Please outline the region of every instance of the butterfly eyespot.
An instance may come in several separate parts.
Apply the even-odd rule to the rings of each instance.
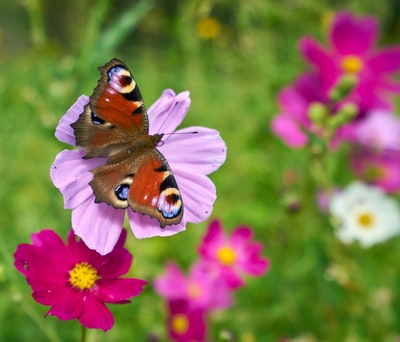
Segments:
[[[121,184],[117,186],[114,191],[118,199],[122,201],[126,201],[128,199],[128,195],[130,186],[129,184]]]
[[[106,122],[98,116],[92,111],[91,112],[91,119],[93,123],[93,124],[98,125],[104,124]]]

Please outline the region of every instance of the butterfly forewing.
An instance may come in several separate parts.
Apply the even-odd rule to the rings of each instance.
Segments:
[[[77,145],[84,147],[86,153],[84,158],[103,157],[107,159],[105,164],[92,170],[94,177],[90,184],[94,192],[97,202],[105,202],[117,208],[124,208],[131,207],[134,211],[148,215],[159,220],[161,227],[171,224],[176,224],[181,221],[183,213],[183,205],[179,189],[171,170],[165,158],[156,148],[163,135],[157,134],[152,136],[148,135],[148,119],[147,112],[135,80],[126,65],[118,59],[113,59],[99,69],[102,75],[88,103],[79,118],[72,126],[74,130]]]

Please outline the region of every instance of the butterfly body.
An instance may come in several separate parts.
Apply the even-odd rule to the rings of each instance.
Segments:
[[[131,73],[124,63],[117,59],[113,59],[99,69],[101,73],[101,77],[88,103],[77,121],[71,125],[74,130],[77,145],[84,147],[85,151],[84,159],[93,158],[106,158],[105,163],[92,170],[94,176],[90,184],[95,195],[95,202],[105,202],[117,208],[126,208],[130,207],[135,211],[157,219],[163,228],[167,225],[180,223],[183,215],[183,204],[178,186],[166,159],[157,148],[163,136],[162,134],[149,135],[149,123],[146,109],[139,90]]]

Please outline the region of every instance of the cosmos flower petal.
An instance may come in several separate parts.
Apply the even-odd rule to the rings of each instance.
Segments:
[[[165,271],[164,275],[157,277],[154,282],[153,285],[155,289],[159,294],[165,298],[170,300],[177,299],[181,299],[185,298],[186,294],[186,280],[185,276],[177,265],[173,262],[168,262],[165,267]]]
[[[58,300],[49,310],[46,315],[52,315],[57,317],[62,320],[70,320],[78,317],[81,315],[84,305],[82,297],[84,293],[74,291],[67,288],[64,292],[62,296]]]
[[[106,305],[93,295],[88,295],[84,298],[85,304],[82,313],[78,319],[81,324],[88,328],[102,329],[104,331],[111,329],[114,324],[114,319],[112,314],[110,310],[106,306]]]
[[[184,205],[184,220],[188,222],[197,223],[204,221],[211,215],[216,196],[216,189],[214,183],[207,177],[201,174],[195,174],[182,170],[177,171],[175,176],[180,188]]]
[[[88,170],[90,170],[105,162],[104,159],[99,158],[87,159],[82,159],[84,152],[81,150],[64,150],[58,154],[54,162],[51,167],[50,176],[54,184],[64,195],[64,207],[67,209],[73,209],[77,207],[90,197],[93,197],[93,190],[87,185],[93,178],[93,174]]]
[[[163,138],[164,144],[158,147],[158,148],[167,159],[172,171],[176,167],[189,169],[194,168],[199,173],[207,175],[216,170],[225,162],[227,149],[225,143],[221,138],[217,130],[201,127],[189,127],[177,131],[173,134],[167,136]]]
[[[61,118],[57,127],[55,135],[58,140],[71,145],[75,145],[75,141],[74,130],[70,125],[78,120],[80,114],[82,114],[84,110],[84,106],[89,102],[89,98],[85,95],[81,95],[78,99],[68,110],[66,114]]]
[[[72,224],[75,234],[82,238],[85,243],[89,248],[94,249],[103,255],[109,253],[113,248],[117,242],[120,235],[125,215],[125,210],[121,209],[116,209],[111,206],[104,203],[94,203],[94,197],[88,199],[72,211]]]
[[[99,299],[103,302],[108,303],[116,303],[127,302],[126,299],[132,297],[139,295],[143,290],[143,286],[147,284],[147,282],[143,280],[137,279],[114,279],[110,280],[104,279],[100,279],[97,283],[98,287],[98,291],[97,295]]]
[[[174,91],[170,89],[166,89],[159,99],[149,108],[148,113],[150,123],[149,132],[150,135],[161,133],[172,133],[181,123],[186,115],[190,105],[190,93],[187,91],[175,95]]]
[[[314,65],[319,72],[322,80],[325,86],[329,88],[333,85],[335,81],[338,74],[338,68],[334,60],[329,53],[324,50],[315,40],[309,37],[306,37],[301,39],[299,44],[300,48],[300,52],[303,54],[304,58]]]
[[[374,56],[369,59],[369,66],[373,72],[378,73],[391,73],[400,71],[400,47],[394,47],[388,48],[378,51]]]
[[[152,218],[148,216],[135,212],[128,208],[128,219],[133,233],[135,237],[139,239],[152,237],[157,236],[170,236],[185,230],[186,228],[186,222],[184,219],[178,224],[174,225],[170,225],[160,229],[160,224],[157,219]]]
[[[331,40],[338,52],[344,55],[349,54],[359,55],[360,54],[364,54],[375,45],[377,39],[378,27],[377,21],[372,17],[357,18],[352,14],[348,12],[342,12],[337,14],[332,25],[331,36]]]

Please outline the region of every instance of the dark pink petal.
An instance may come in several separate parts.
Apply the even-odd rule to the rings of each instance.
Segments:
[[[230,236],[230,244],[233,249],[236,250],[249,243],[249,240],[252,238],[253,232],[250,227],[246,227],[242,226],[244,227],[239,227],[233,230]]]
[[[377,39],[378,29],[378,24],[375,18],[369,17],[358,18],[348,12],[340,12],[335,18],[332,26],[330,38],[337,51],[343,55],[351,54],[356,55],[362,55],[364,54],[374,47]]]
[[[68,110],[66,114],[61,118],[57,127],[55,135],[58,140],[60,141],[74,146],[76,143],[73,129],[71,126],[71,124],[77,121],[81,113],[83,113],[84,107],[89,101],[88,97],[82,94],[78,99]]]
[[[400,71],[400,49],[399,45],[394,47],[388,48],[381,50],[375,54],[370,58],[368,62],[368,66],[372,71],[372,72],[376,74],[385,73],[392,73]]]
[[[307,60],[315,66],[320,75],[324,85],[327,89],[334,85],[340,73],[338,69],[338,65],[330,54],[323,49],[316,41],[308,37],[306,37],[300,40],[300,51]]]
[[[165,272],[163,276],[160,276],[155,279],[153,284],[155,289],[160,295],[166,299],[170,300],[175,299],[183,299],[187,297],[186,288],[186,278],[180,269],[176,264],[172,262],[168,262],[165,267]]]
[[[101,329],[104,331],[111,329],[114,324],[114,319],[112,314],[110,310],[106,306],[103,302],[99,301],[95,296],[90,294],[86,294],[83,298],[83,302],[84,304],[82,313],[78,319],[80,323],[84,326],[88,328]]]
[[[172,170],[176,168],[183,169],[193,169],[197,172],[206,175],[211,173],[218,169],[225,161],[227,148],[218,131],[212,129],[201,127],[190,127],[176,131],[174,134],[163,137],[164,144],[158,147],[166,158]]]
[[[271,129],[273,133],[282,139],[285,143],[291,147],[296,148],[301,148],[305,146],[308,142],[308,138],[306,134],[300,129],[299,124],[294,121],[289,115],[281,114],[274,117],[271,122]]]
[[[268,270],[269,266],[269,260],[260,256],[261,251],[264,246],[260,243],[253,243],[246,248],[246,254],[244,260],[238,260],[237,267],[242,271],[250,275],[255,276],[260,276],[264,274]]]
[[[150,107],[148,111],[149,119],[149,133],[150,135],[158,133],[172,133],[181,123],[186,115],[190,105],[190,95],[188,91],[183,92],[176,95],[173,90],[169,89],[164,91],[160,98],[156,102],[155,104]]]
[[[124,302],[131,298],[140,294],[143,290],[143,286],[147,284],[147,282],[143,280],[138,279],[126,278],[120,279],[114,279],[110,280],[106,279],[101,279],[97,281],[97,291],[96,295],[100,301],[108,303],[117,303]]]
[[[32,297],[39,303],[43,305],[50,306],[55,305],[59,303],[61,298],[72,290],[65,282],[62,284],[53,284],[50,290],[49,284],[42,281],[42,283],[40,286],[42,290],[33,289]],[[35,283],[38,284],[38,282]]]
[[[68,268],[72,261],[68,257],[69,255],[65,245],[59,237],[49,230],[44,230],[39,233],[31,235],[35,245],[23,244],[19,245],[14,255],[16,268],[22,273],[32,279],[44,277],[47,278],[46,275],[51,275],[53,279],[62,281]]]
[[[72,289],[67,290],[62,294],[64,295],[59,298],[58,302],[53,305],[47,313],[46,315],[52,315],[57,317],[62,320],[68,320],[76,318],[80,316],[82,312],[84,304],[83,301],[83,293],[80,291],[76,291]]]
[[[171,225],[161,228],[158,220],[142,214],[135,212],[129,208],[127,211],[130,224],[133,233],[136,238],[140,239],[144,238],[148,238],[156,236],[170,236],[182,231],[186,230],[186,222],[184,218],[179,224],[175,225]]]
[[[240,275],[231,267],[227,267],[223,266],[219,268],[219,279],[224,282],[229,289],[237,289],[243,286],[244,285],[244,281]]]
[[[75,232],[85,243],[90,249],[94,249],[103,255],[108,253],[112,250],[119,238],[121,231],[125,214],[125,209],[116,209],[111,206],[104,203],[95,204],[94,198],[90,198],[72,211],[72,225]]]
[[[127,231],[124,229],[122,229],[121,234],[116,244],[111,252],[105,255],[101,255],[98,253],[92,253],[88,262],[95,267],[98,271],[101,278],[106,279],[111,279],[119,277],[127,273],[131,266],[133,260],[133,256],[129,252],[124,246],[126,241]],[[83,244],[83,240],[79,242]]]
[[[203,238],[202,242],[199,248],[199,252],[202,257],[208,259],[215,259],[218,248],[224,245],[225,241],[225,237],[221,223],[217,220],[213,220],[209,225],[208,230]]]

